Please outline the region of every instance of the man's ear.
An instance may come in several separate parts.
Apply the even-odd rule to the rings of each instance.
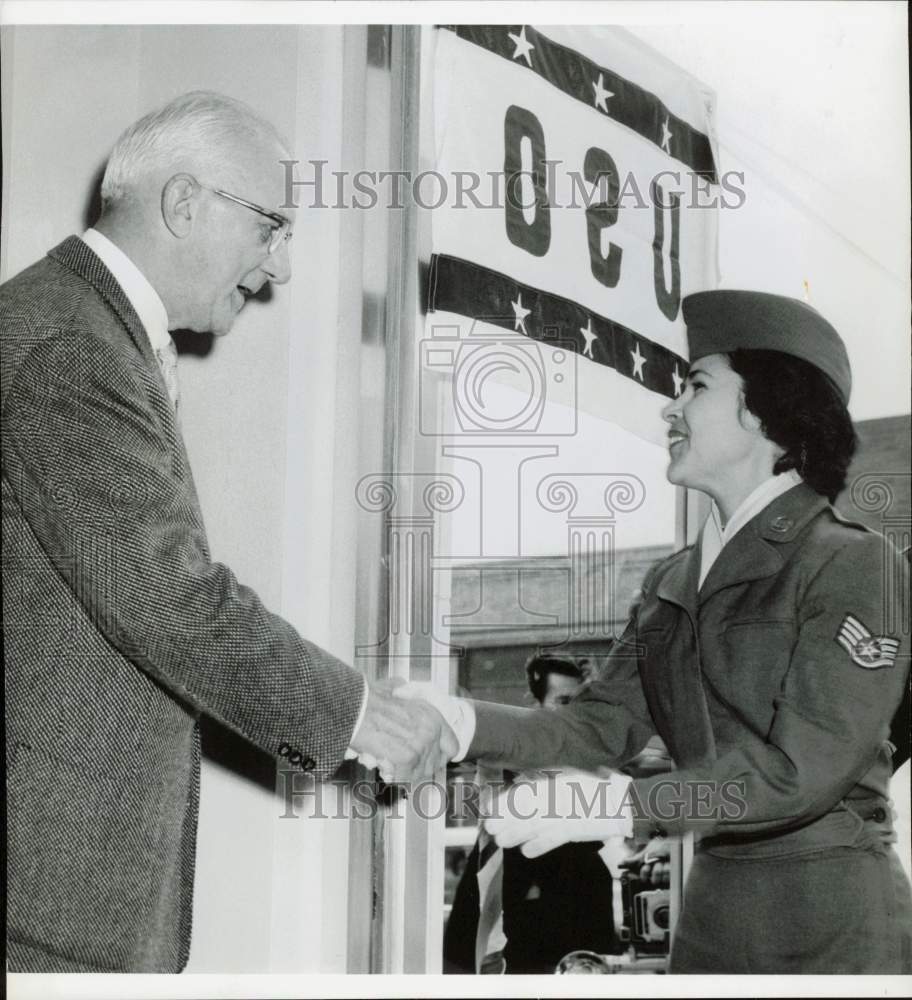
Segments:
[[[170,232],[179,239],[185,238],[191,233],[194,219],[198,206],[197,196],[200,189],[199,185],[191,175],[182,173],[172,176],[163,186],[161,198],[161,209],[164,222]]]

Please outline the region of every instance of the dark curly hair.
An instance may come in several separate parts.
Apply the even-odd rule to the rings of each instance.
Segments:
[[[580,681],[584,679],[582,665],[572,658],[546,654],[535,654],[527,662],[525,668],[530,691],[538,703],[543,702],[548,688],[548,675],[557,674],[570,677]]]
[[[832,381],[817,367],[802,359],[782,352],[769,350],[738,349],[728,354],[730,366],[743,380],[744,406],[759,419],[764,436],[786,450],[773,467],[775,475],[794,468],[813,489],[833,502],[844,487],[849,466],[857,445],[857,437],[845,404]]]

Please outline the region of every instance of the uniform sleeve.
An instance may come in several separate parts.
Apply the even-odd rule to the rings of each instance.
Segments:
[[[587,688],[570,704],[555,710],[529,709],[475,702],[476,728],[467,756],[482,759],[517,769],[529,768],[570,767],[592,771],[602,767],[621,767],[640,752],[655,730],[644,696],[638,670],[636,632],[636,623],[633,619],[613,648],[599,679]]]
[[[909,579],[907,563],[878,534],[858,535],[834,553],[809,584],[798,607],[799,632],[783,684],[774,703],[774,717],[765,741],[748,735],[746,727],[738,746],[720,756],[713,764],[633,782],[638,818],[658,824],[672,834],[696,827],[705,833],[763,834],[798,828],[832,810],[872,767],[889,732],[891,719],[900,701],[909,669],[909,637],[889,622],[906,618]],[[884,594],[885,579],[896,587],[895,595]]]
[[[284,742],[312,758],[314,774],[325,777],[338,767],[358,714],[364,682],[359,673],[303,638],[287,622],[267,610],[254,592],[240,583],[226,566],[211,560],[189,475],[176,475],[174,452],[141,386],[118,350],[90,336],[64,332],[34,347],[8,391],[3,414],[4,465],[11,489],[40,545],[99,630],[122,654],[192,709],[208,715],[275,756]]]

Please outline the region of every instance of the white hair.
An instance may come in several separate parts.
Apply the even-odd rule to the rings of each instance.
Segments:
[[[178,160],[223,167],[232,160],[230,154],[240,143],[253,145],[274,142],[287,150],[287,144],[275,128],[241,101],[211,91],[194,91],[179,96],[161,108],[146,115],[126,129],[117,141],[109,158],[101,187],[102,206],[105,210],[128,198],[150,174],[176,165]]]

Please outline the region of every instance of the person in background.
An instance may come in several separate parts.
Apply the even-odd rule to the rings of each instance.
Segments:
[[[509,974],[550,974],[566,953],[582,949],[605,953],[620,951],[614,931],[612,876],[599,854],[600,843],[567,844],[538,859],[527,859],[518,848],[499,851],[491,838],[482,831],[470,856],[456,894],[444,938],[445,972],[505,972]],[[545,711],[569,704],[586,685],[589,662],[559,655],[535,655],[528,660],[525,669],[530,695]],[[503,780],[523,780],[507,773]]]

